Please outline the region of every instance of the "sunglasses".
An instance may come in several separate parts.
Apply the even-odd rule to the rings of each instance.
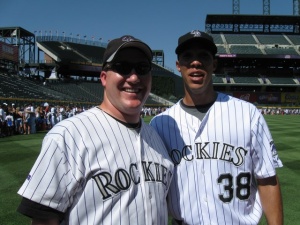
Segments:
[[[142,75],[140,76],[147,75],[151,70],[151,64],[146,62],[133,63],[125,62],[115,62],[117,63],[107,64],[105,67],[105,69],[110,69],[124,76],[129,75],[133,69],[134,69],[137,74],[138,75]]]

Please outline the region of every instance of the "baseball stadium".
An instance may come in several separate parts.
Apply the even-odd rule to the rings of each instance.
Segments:
[[[218,67],[214,74],[213,81],[216,90],[228,93],[234,96],[252,102],[258,106],[299,107],[300,73],[299,62],[300,58],[299,17],[295,16],[279,16],[263,15],[259,16],[243,15],[207,15],[205,27],[207,32],[211,33],[218,48]],[[99,84],[99,74],[101,70],[103,53],[105,49],[106,43],[87,41],[77,38],[51,35],[45,36],[37,36],[21,27],[6,27],[0,29],[1,59],[1,101],[12,103],[33,102],[39,104],[46,101],[59,104],[64,103],[70,104],[93,105],[101,102],[103,90]],[[183,96],[182,79],[171,70],[164,66],[164,51],[155,49],[152,64],[153,85],[152,92],[146,103],[149,106],[168,106],[175,102]]]
[[[270,15],[270,1],[264,1],[263,15],[243,15],[239,13],[240,1],[232,0],[232,14],[207,14],[205,22],[205,31],[210,34],[213,38],[218,50],[216,57],[218,61],[218,66],[213,75],[213,82],[215,90],[252,103],[264,113],[275,141],[278,143],[277,147],[285,167],[279,171],[283,194],[286,224],[298,224],[300,219],[299,214],[300,207],[295,198],[299,184],[300,156],[296,145],[299,141],[300,89],[300,20],[299,11],[300,0],[289,1],[293,6],[293,15]],[[56,32],[42,33],[38,31],[29,31],[24,27],[16,26],[14,27],[0,27],[0,102],[2,108],[25,107],[29,105],[44,107],[51,105],[61,107],[88,109],[101,103],[103,99],[103,89],[99,77],[103,63],[103,55],[108,43],[101,40],[88,40],[84,37],[67,35],[60,35]],[[29,219],[15,213],[20,198],[16,194],[17,189],[22,183],[39,152],[43,137],[47,131],[47,127],[37,127],[31,131],[35,135],[9,135],[2,130],[0,141],[0,178],[1,182],[6,181],[6,185],[1,186],[0,224],[6,225],[13,224],[30,224]],[[180,100],[184,95],[182,77],[165,65],[164,50],[154,49],[152,64],[152,87],[151,92],[145,104],[145,108],[155,109],[168,108]],[[147,123],[156,112],[144,118]],[[260,225],[268,224],[263,218]],[[27,153],[26,149],[30,149],[32,153]]]

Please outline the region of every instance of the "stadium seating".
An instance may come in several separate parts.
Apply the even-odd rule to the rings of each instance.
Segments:
[[[56,82],[49,82],[45,85],[40,81],[36,81],[33,79],[28,77],[24,77],[17,75],[9,75],[6,73],[0,73],[0,96],[4,98],[19,99],[30,101],[35,101],[42,102],[46,101],[67,102],[81,102],[98,104],[102,102],[103,98],[103,86],[98,82],[94,82],[72,81],[67,83],[62,81]],[[158,105],[161,104],[150,96],[145,103],[148,104]]]
[[[219,76],[215,74],[215,75],[212,76],[212,79],[214,84],[218,83],[223,84],[224,83],[223,80],[223,76],[225,75],[221,74],[221,77],[219,74]]]
[[[34,82],[26,78],[15,75],[11,76],[9,76],[6,74],[1,74],[0,76],[1,80],[1,84],[0,88],[3,93],[3,95],[1,96],[12,98],[36,99],[52,99],[62,100],[71,99],[71,98],[62,94],[56,92],[52,92],[52,91],[44,87],[42,84],[38,85]]]
[[[227,44],[257,44],[257,43],[253,37],[252,35],[248,34],[238,34],[240,35],[232,34],[225,34],[224,36],[226,40]]]
[[[60,82],[58,83],[48,84],[48,88],[59,92],[64,94],[68,96],[72,96],[73,99],[76,99],[76,101],[91,102],[101,102],[103,97],[103,87],[98,83],[94,83],[92,84],[97,85],[99,92],[97,95],[91,93],[91,91],[87,88],[83,88],[81,82],[76,83],[72,82],[68,83]]]
[[[241,45],[232,45],[230,48],[230,52],[236,54],[263,54],[261,50],[255,46]]]
[[[241,77],[237,76],[233,77],[233,79],[235,83],[244,84],[260,84],[260,83],[257,77],[252,77],[249,75],[250,76],[245,76]]]
[[[268,79],[271,83],[272,84],[296,84],[296,82],[292,79],[294,78],[286,77],[268,77]]]
[[[271,44],[286,45],[290,45],[290,44],[287,40],[283,35],[271,35],[273,36],[267,35],[258,35],[260,34],[256,35],[256,37],[261,44]]]
[[[300,45],[300,40],[298,36],[288,35],[275,35],[269,36],[271,35],[255,34],[257,35],[251,34],[211,34],[217,46],[219,54],[259,54],[259,55],[266,54],[275,55],[273,54],[286,55],[299,55],[299,52],[295,49],[296,45]],[[258,48],[259,45],[263,45],[262,49]]]
[[[297,36],[295,35],[286,35],[291,42],[295,45],[300,45],[300,40],[298,34]]]
[[[298,54],[294,48],[266,48],[264,49],[267,54],[275,54],[290,55],[298,55]]]
[[[218,53],[219,54],[227,54],[226,48],[224,46],[218,45],[217,46],[218,51],[217,49]]]
[[[222,39],[221,34],[211,34],[211,35],[213,38],[215,43],[218,44],[224,44]]]

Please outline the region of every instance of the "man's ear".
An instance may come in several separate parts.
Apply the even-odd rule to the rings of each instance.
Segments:
[[[101,71],[100,75],[100,79],[103,86],[105,87],[106,85],[107,71]]]
[[[213,71],[215,71],[217,69],[218,63],[217,59],[214,59],[213,62]]]
[[[177,59],[176,63],[176,67],[179,73],[181,71],[179,61]]]

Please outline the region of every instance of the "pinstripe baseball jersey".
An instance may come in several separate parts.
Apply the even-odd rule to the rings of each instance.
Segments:
[[[202,120],[190,114],[183,110],[180,102],[152,119],[150,123],[159,133],[166,145],[172,160],[176,166],[168,197],[169,211],[175,219],[183,220],[184,224],[257,224],[261,218],[262,210],[255,179],[269,177],[276,174],[275,168],[283,166],[277,154],[270,132],[264,118],[255,106],[247,102],[218,92],[217,100],[209,109]]]
[[[143,224],[167,224],[168,219],[166,198],[173,172],[173,164],[161,139],[152,127],[143,122],[139,131],[129,128],[100,109],[95,107],[55,125],[44,138],[41,151],[25,182],[19,190],[18,194],[33,201],[65,213],[65,220],[63,224],[99,225],[120,224],[124,225]]]

